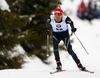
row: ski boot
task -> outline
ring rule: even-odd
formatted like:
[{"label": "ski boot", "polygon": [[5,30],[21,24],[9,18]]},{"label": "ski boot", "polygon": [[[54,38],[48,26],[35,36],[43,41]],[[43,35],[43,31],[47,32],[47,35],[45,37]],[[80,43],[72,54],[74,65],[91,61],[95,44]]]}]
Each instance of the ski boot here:
[{"label": "ski boot", "polygon": [[81,65],[83,64],[80,64],[79,66],[78,64],[78,68],[82,71],[86,71],[86,68]]},{"label": "ski boot", "polygon": [[62,65],[58,66],[57,66],[56,70],[57,68],[57,71],[61,71],[62,69]]},{"label": "ski boot", "polygon": [[57,62],[57,69],[56,67],[57,71],[61,71],[62,70],[62,66],[60,61],[58,64]]}]

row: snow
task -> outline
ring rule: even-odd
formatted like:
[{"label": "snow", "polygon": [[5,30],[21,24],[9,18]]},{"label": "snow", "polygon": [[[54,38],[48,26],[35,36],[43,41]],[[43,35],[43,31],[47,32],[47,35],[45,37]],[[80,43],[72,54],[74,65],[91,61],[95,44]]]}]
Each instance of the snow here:
[{"label": "snow", "polygon": [[5,0],[0,0],[0,9],[2,10],[6,10],[10,12],[9,6]]},{"label": "snow", "polygon": [[2,36],[2,33],[0,31],[0,36]]},{"label": "snow", "polygon": [[[77,7],[81,0],[74,1],[72,4],[70,1],[71,0],[63,0],[62,4],[64,4],[61,6],[63,10],[69,9],[73,11],[73,13],[68,17],[71,17],[74,22],[75,26],[77,29],[77,30],[76,34],[83,44],[89,53],[90,54],[87,54],[77,39],[74,34],[71,37],[71,39],[74,39],[74,43],[72,43],[73,49],[78,56],[83,65],[88,69],[95,72],[96,73],[92,74],[85,72],[80,72],[75,63],[72,59],[72,57],[67,53],[69,52],[64,51],[60,51],[60,55],[62,64],[63,65],[63,69],[67,69],[65,70],[67,71],[59,73],[51,75],[50,72],[51,71],[55,71],[56,65],[54,58],[54,55],[50,56],[47,61],[52,63],[49,65],[47,65],[43,63],[42,62],[38,57],[34,56],[32,58],[28,58],[26,55],[25,61],[26,59],[27,63],[23,65],[23,69],[12,69],[0,70],[0,78],[100,78],[100,60],[99,61],[100,57],[100,29],[100,19],[94,19],[91,24],[86,20],[83,21],[76,17],[76,11]],[[19,46],[15,48],[17,49],[18,47],[18,52],[24,52],[20,46]],[[88,0],[83,0],[87,3]],[[51,50],[53,50],[52,47]],[[1,2],[0,3],[3,5]],[[62,45],[62,42],[61,43]]]}]

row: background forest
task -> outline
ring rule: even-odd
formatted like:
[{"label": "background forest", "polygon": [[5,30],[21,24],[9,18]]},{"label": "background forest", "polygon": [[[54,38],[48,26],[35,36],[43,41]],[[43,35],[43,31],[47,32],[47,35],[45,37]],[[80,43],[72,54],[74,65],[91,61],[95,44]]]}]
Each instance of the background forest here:
[{"label": "background forest", "polygon": [[[46,20],[51,13],[51,12],[57,8],[57,2],[60,0],[6,0],[7,4],[8,4],[10,9],[9,11],[5,10],[0,10],[0,69],[6,69],[21,68],[23,63],[25,63],[24,59],[23,61],[24,55],[25,54],[16,53],[15,49],[14,49],[17,45],[21,45],[25,51],[28,56],[31,57],[33,55],[35,55],[40,58],[44,63],[47,58],[46,55],[46,48],[42,48],[45,47],[46,47],[46,35],[45,30]],[[11,56],[14,54],[16,54],[15,56]]]}]

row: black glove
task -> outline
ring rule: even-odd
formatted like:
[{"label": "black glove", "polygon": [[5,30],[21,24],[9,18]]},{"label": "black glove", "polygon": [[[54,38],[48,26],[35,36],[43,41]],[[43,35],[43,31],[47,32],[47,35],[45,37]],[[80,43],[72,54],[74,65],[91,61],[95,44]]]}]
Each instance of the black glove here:
[{"label": "black glove", "polygon": [[72,28],[71,30],[73,33],[76,32],[77,28]]},{"label": "black glove", "polygon": [[47,27],[45,30],[47,34],[48,36],[49,34],[49,29]]}]

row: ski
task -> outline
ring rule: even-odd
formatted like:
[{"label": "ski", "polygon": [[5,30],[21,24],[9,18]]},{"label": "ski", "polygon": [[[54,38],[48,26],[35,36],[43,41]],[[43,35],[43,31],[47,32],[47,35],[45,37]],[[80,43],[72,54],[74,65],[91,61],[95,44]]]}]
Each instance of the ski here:
[{"label": "ski", "polygon": [[58,71],[50,72],[50,74],[54,74],[60,72],[67,71],[65,70],[62,70]]},{"label": "ski", "polygon": [[[67,70],[62,70],[58,71],[50,72],[50,74],[53,74],[65,71]],[[94,74],[94,71],[85,70],[81,70],[79,71],[88,72]]]},{"label": "ski", "polygon": [[85,70],[81,70],[81,71],[88,72],[94,74],[94,71]]}]

